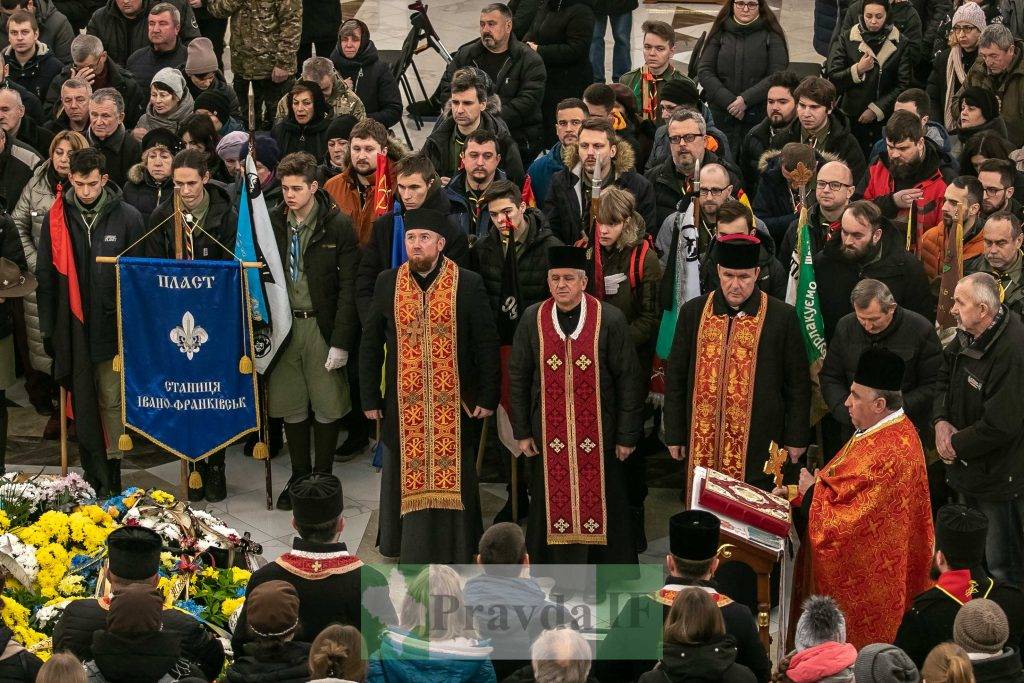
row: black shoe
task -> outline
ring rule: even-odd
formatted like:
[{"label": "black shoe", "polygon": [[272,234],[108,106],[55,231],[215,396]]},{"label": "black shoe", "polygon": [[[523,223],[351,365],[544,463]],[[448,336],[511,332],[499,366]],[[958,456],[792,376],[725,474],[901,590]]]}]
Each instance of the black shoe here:
[{"label": "black shoe", "polygon": [[224,465],[209,465],[204,478],[205,500],[209,502],[219,502],[227,498],[225,469]]},{"label": "black shoe", "polygon": [[368,436],[366,434],[353,436],[351,433],[346,439],[336,450],[334,454],[334,460],[337,462],[348,462],[361,455],[365,454],[370,444]]},{"label": "black shoe", "polygon": [[289,487],[291,482],[289,481],[278,497],[276,504],[276,509],[287,511],[292,511],[292,502],[290,496]]}]

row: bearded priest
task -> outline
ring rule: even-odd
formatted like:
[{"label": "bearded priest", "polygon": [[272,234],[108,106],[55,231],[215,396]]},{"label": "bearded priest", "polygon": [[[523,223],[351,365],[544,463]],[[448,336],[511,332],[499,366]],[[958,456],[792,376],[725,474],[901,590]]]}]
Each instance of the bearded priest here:
[{"label": "bearded priest", "polygon": [[809,545],[813,593],[833,596],[846,616],[848,641],[859,649],[874,642],[892,643],[903,616],[916,595],[929,588],[934,533],[923,449],[915,428],[903,411],[901,389],[905,366],[901,357],[881,347],[870,347],[861,354],[846,405],[857,432],[826,467],[812,476],[806,469],[801,472],[801,507],[807,516],[806,541]]}]

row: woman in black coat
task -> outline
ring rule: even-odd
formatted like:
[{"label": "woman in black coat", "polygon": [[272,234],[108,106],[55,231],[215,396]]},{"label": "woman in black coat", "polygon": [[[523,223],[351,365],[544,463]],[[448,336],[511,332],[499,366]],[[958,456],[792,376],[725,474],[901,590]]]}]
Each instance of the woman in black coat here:
[{"label": "woman in black coat", "polygon": [[524,41],[542,57],[547,71],[547,78],[544,97],[541,108],[544,118],[544,146],[549,147],[555,143],[555,117],[557,102],[570,97],[581,98],[584,90],[593,81],[593,70],[590,58],[590,48],[595,20],[589,0],[547,0],[538,10]]},{"label": "woman in black coat", "polygon": [[330,57],[341,77],[346,80],[364,105],[367,117],[378,121],[389,128],[397,124],[402,116],[402,102],[397,81],[392,74],[390,65],[380,60],[377,49],[370,38],[368,26],[359,19],[351,19],[344,22],[339,30],[338,43]]},{"label": "woman in black coat", "polygon": [[883,125],[893,110],[897,96],[911,85],[912,67],[909,40],[893,25],[888,0],[870,0],[863,4],[860,17],[845,34],[838,36],[832,47],[827,63],[827,77],[835,86],[841,98],[839,108],[851,120],[851,131],[867,158],[871,148],[881,135]]},{"label": "woman in black coat", "polygon": [[747,132],[764,118],[769,79],[774,73],[785,70],[789,63],[788,49],[784,33],[776,17],[765,0],[726,0],[710,29],[700,56],[697,77],[714,118],[715,125],[726,133],[731,149],[739,149]]},{"label": "woman in black coat", "polygon": [[295,152],[308,152],[320,163],[327,156],[327,130],[333,117],[333,113],[318,84],[302,79],[293,86],[288,96],[288,117],[273,126],[271,134],[278,144],[282,158],[288,154]]}]

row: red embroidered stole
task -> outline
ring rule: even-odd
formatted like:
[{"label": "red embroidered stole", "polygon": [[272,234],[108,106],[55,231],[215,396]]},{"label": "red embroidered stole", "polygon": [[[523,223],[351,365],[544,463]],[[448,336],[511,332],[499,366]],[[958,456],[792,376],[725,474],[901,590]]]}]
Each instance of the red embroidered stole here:
[{"label": "red embroidered stole", "polygon": [[[675,599],[682,590],[691,589],[704,590],[704,587],[696,586],[682,587],[674,585],[670,585],[662,588],[651,596],[655,601],[670,608]],[[713,591],[707,591],[720,609],[734,602],[729,597]]]},{"label": "red embroidered stole", "polygon": [[462,510],[460,458],[461,440],[461,405],[457,342],[456,303],[458,268],[451,260],[444,259],[440,273],[425,293],[414,280],[407,262],[398,269],[394,300],[395,321],[397,336],[397,393],[401,476],[401,514],[427,509]]},{"label": "red embroidered stole", "polygon": [[697,339],[689,449],[689,462],[687,486],[689,492],[695,466],[701,466],[716,470],[741,481],[745,480],[745,464],[751,421],[758,348],[767,305],[767,295],[761,292],[757,315],[732,316],[713,314],[714,294],[708,296],[701,317]]},{"label": "red embroidered stole", "polygon": [[363,563],[358,557],[346,554],[301,552],[292,551],[281,555],[275,562],[291,574],[304,578],[314,580],[322,579],[330,576],[343,574],[362,567]]},{"label": "red embroidered stole", "polygon": [[598,351],[602,304],[593,297],[584,293],[581,314],[581,327],[576,338],[563,335],[557,321],[554,301],[550,298],[540,306],[537,319],[538,329],[544,477],[547,508],[547,543],[552,544],[578,544],[607,545],[606,508]]}]

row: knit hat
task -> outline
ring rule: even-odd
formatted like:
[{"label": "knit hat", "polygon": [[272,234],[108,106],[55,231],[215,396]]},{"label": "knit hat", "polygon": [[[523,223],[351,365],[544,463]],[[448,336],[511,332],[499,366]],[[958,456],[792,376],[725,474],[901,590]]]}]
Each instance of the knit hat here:
[{"label": "knit hat", "polygon": [[138,583],[128,585],[114,593],[111,599],[106,621],[108,631],[123,633],[141,633],[161,630],[162,620],[163,600],[161,592],[154,586]]},{"label": "knit hat", "polygon": [[998,98],[990,89],[978,86],[969,86],[964,89],[961,98],[961,102],[980,109],[985,121],[991,121],[998,117],[1000,113]]},{"label": "knit hat", "polygon": [[208,89],[198,94],[194,100],[194,111],[203,110],[213,113],[222,124],[227,123],[230,117],[230,103],[227,97],[221,93],[212,89]]},{"label": "knit hat", "polygon": [[216,153],[223,161],[234,160],[238,160],[244,155],[243,152],[247,147],[248,143],[248,134],[240,131],[235,131],[224,136],[218,143],[216,147]]},{"label": "knit hat", "polygon": [[178,69],[170,67],[166,67],[157,71],[152,80],[152,84],[162,86],[171,92],[180,100],[184,95],[186,86],[184,77]]},{"label": "knit hat", "polygon": [[893,645],[881,643],[868,645],[860,650],[853,668],[857,683],[878,683],[915,682],[920,681],[919,672],[910,657],[901,649]]},{"label": "knit hat", "polygon": [[[262,134],[256,136],[254,141],[256,162],[258,161],[270,170],[276,170],[281,157],[281,153],[278,145],[275,139],[268,134]],[[242,149],[239,154],[239,160],[243,160],[247,153],[247,149]]]},{"label": "knit hat", "polygon": [[801,651],[827,641],[833,641],[841,643],[846,642],[846,626],[845,617],[833,598],[828,596],[812,595],[805,600],[802,606],[803,612],[797,624],[795,638],[796,651]]},{"label": "knit hat", "polygon": [[978,598],[970,601],[960,608],[955,618],[953,628],[953,640],[969,653],[997,654],[1001,652],[1009,636],[1009,629],[1007,617],[999,605],[990,599]]},{"label": "knit hat", "polygon": [[246,601],[246,608],[248,625],[259,638],[281,638],[293,632],[298,624],[299,600],[296,590],[291,584],[281,580],[272,580],[258,585],[251,590]]},{"label": "knit hat", "polygon": [[189,42],[187,49],[187,57],[185,65],[185,73],[189,75],[206,74],[217,71],[219,68],[212,41],[205,37],[198,37]]},{"label": "knit hat", "polygon": [[350,138],[351,132],[358,121],[354,116],[348,114],[335,117],[328,126],[325,139],[329,141],[333,139],[340,138],[346,140]]},{"label": "knit hat", "polygon": [[297,478],[288,488],[293,508],[293,517],[297,524],[314,525],[336,520],[343,513],[343,502],[342,485],[339,479],[331,474],[314,473]]},{"label": "knit hat", "polygon": [[954,13],[952,21],[952,26],[964,24],[969,24],[975,26],[981,32],[986,28],[987,24],[985,13],[983,9],[975,2],[968,0],[961,5]]}]

